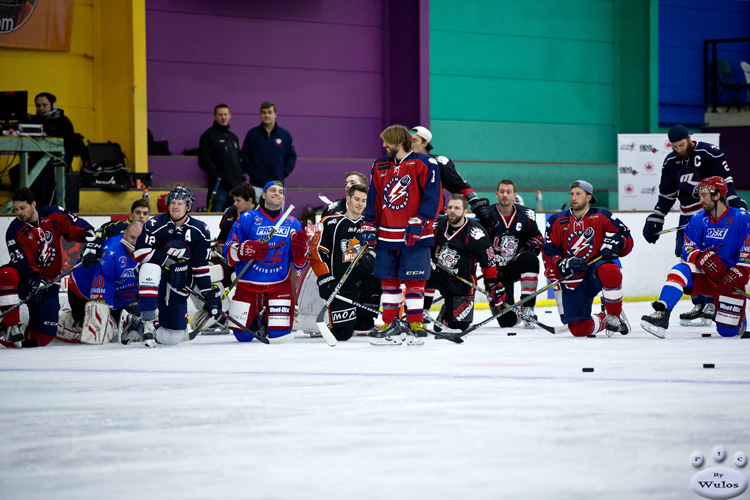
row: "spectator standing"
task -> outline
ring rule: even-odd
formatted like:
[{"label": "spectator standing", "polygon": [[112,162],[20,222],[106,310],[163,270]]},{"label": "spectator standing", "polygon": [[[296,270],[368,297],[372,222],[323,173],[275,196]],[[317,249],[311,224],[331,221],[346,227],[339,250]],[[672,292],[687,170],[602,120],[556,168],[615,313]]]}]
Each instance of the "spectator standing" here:
[{"label": "spectator standing", "polygon": [[[239,149],[239,139],[235,134],[229,131],[229,123],[231,116],[230,107],[225,104],[217,104],[214,109],[214,124],[200,136],[198,160],[200,166],[208,175],[208,188],[206,204],[208,211],[221,212],[231,205],[229,194],[231,189],[245,180],[240,160]],[[218,180],[218,186],[215,193],[213,192]]]}]

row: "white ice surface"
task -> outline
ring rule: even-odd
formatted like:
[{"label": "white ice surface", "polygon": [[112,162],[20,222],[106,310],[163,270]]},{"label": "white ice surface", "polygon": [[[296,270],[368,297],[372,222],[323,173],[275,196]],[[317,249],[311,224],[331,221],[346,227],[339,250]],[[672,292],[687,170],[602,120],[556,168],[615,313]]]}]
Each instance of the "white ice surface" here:
[{"label": "white ice surface", "polygon": [[[635,331],[626,337],[575,338],[536,330],[484,328],[468,336],[462,346],[430,338],[424,347],[373,347],[362,337],[329,349],[322,340],[300,337],[285,345],[238,344],[231,336],[207,336],[173,347],[53,345],[44,348],[0,351],[0,499],[491,499],[508,498],[531,499],[673,499],[700,498],[690,490],[691,453],[701,450],[712,467],[712,450],[719,445],[727,450],[729,467],[737,450],[750,454],[748,340],[700,337],[711,328],[679,328],[675,315],[690,308],[689,302],[680,302],[665,340],[657,339],[639,328],[640,316],[651,310],[647,303],[624,304]],[[539,319],[552,325],[560,324],[556,314],[539,311]],[[582,373],[582,367],[595,367],[595,373]],[[716,369],[703,369],[703,363],[715,363]]]}]

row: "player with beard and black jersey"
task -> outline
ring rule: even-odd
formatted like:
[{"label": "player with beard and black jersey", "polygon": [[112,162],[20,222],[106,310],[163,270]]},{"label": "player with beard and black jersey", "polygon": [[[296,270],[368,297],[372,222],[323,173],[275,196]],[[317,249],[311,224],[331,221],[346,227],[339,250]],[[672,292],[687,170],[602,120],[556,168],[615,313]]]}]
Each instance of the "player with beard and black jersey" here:
[{"label": "player with beard and black jersey", "polygon": [[352,186],[357,184],[365,186],[368,186],[368,181],[365,175],[356,171],[351,171],[346,173],[345,186],[345,197],[337,200],[329,204],[323,211],[321,217],[325,217],[329,215],[338,214],[344,214],[347,210],[347,198],[349,190]]},{"label": "player with beard and black jersey", "polygon": [[436,271],[432,273],[429,279],[430,286],[438,289],[445,301],[437,320],[453,331],[464,331],[470,326],[473,318],[474,289],[456,277],[476,283],[476,269],[477,263],[481,267],[484,279],[485,287],[491,296],[491,307],[500,308],[505,300],[505,286],[498,280],[494,260],[494,253],[487,234],[480,223],[466,217],[468,202],[462,194],[454,193],[450,198],[446,207],[446,217],[439,218],[435,224],[435,235],[434,258],[436,265]]},{"label": "player with beard and black jersey", "polygon": [[[493,247],[498,277],[507,287],[507,302],[514,303],[513,284],[520,281],[522,299],[535,292],[538,284],[538,275],[540,270],[539,255],[544,239],[535,221],[535,212],[514,202],[516,195],[515,184],[509,179],[499,181],[496,192],[498,203],[491,207],[491,224],[488,228]],[[503,327],[513,326],[519,321],[515,311],[499,317],[497,322]],[[522,309],[522,315],[536,317],[534,313],[535,301],[533,297]],[[530,329],[536,327],[532,322],[524,321],[524,328]]]},{"label": "player with beard and black jersey", "polygon": [[[318,223],[310,251],[310,265],[317,278],[320,297],[325,301],[329,298],[338,283],[360,250],[361,244],[357,238],[362,221],[362,214],[366,205],[368,189],[365,185],[356,184],[348,188],[345,214],[336,214],[325,217]],[[375,309],[379,308],[379,281],[372,276],[375,253],[369,248],[360,258],[351,275],[338,294]],[[362,316],[370,316],[370,323],[374,318],[371,314],[337,298],[329,306],[329,320],[332,332],[338,341],[346,341],[352,337],[356,324]]]}]

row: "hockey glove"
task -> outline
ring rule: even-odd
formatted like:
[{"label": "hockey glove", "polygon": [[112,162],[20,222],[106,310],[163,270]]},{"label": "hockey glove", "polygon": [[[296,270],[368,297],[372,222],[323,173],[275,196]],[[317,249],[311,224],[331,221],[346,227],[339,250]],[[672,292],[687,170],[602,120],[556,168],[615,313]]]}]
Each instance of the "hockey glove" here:
[{"label": "hockey glove", "polygon": [[327,273],[317,278],[320,298],[326,301],[330,298],[337,284],[337,281],[333,275],[329,273]]},{"label": "hockey glove", "polygon": [[296,266],[301,267],[305,265],[307,259],[308,239],[306,232],[302,230],[294,233],[291,237],[291,252],[292,258]]},{"label": "hockey glove", "polygon": [[699,269],[703,270],[709,279],[711,281],[715,284],[720,284],[727,273],[727,268],[720,258],[715,252],[709,250],[707,251],[701,252],[696,261],[696,265]]},{"label": "hockey glove", "polygon": [[727,200],[727,202],[728,206],[739,209],[743,210],[747,210],[747,206],[745,201],[741,198],[737,196]]},{"label": "hockey glove", "polygon": [[607,232],[604,237],[602,246],[600,250],[600,254],[604,260],[614,260],[619,258],[619,253],[624,246],[625,242],[623,237],[619,233],[613,232]]},{"label": "hockey glove", "polygon": [[221,316],[220,312],[222,307],[221,302],[221,295],[218,286],[214,284],[209,290],[202,290],[203,297],[207,302],[204,307],[204,311],[214,320],[218,320]]},{"label": "hockey glove", "polygon": [[376,243],[376,239],[377,229],[375,225],[371,223],[367,222],[362,222],[360,229],[360,233],[357,235],[357,239],[362,243],[367,243],[374,246]]},{"label": "hockey glove", "polygon": [[363,254],[358,261],[353,271],[353,274],[360,278],[368,276],[373,274],[375,256],[375,252],[368,248]]},{"label": "hockey glove", "polygon": [[42,299],[42,293],[39,293],[40,288],[47,283],[41,276],[38,272],[33,272],[28,279],[29,293],[28,297],[34,302],[40,302]]},{"label": "hockey glove", "polygon": [[84,243],[83,251],[81,254],[81,260],[83,267],[88,269],[96,264],[101,259],[101,252],[104,241],[102,238],[96,238],[92,241]]},{"label": "hockey glove", "polygon": [[494,282],[491,280],[485,279],[485,284],[487,285],[490,296],[491,305],[496,309],[500,309],[505,301],[506,297],[506,290],[504,285],[499,281]]},{"label": "hockey glove", "polygon": [[537,255],[539,254],[544,243],[544,238],[540,235],[538,235],[529,239],[522,247],[525,251],[529,251]]},{"label": "hockey glove", "polygon": [[188,262],[183,260],[179,260],[174,262],[167,268],[168,278],[167,280],[170,286],[176,290],[182,290],[187,285],[188,279]]},{"label": "hockey glove", "polygon": [[584,274],[588,268],[587,263],[585,259],[578,257],[568,257],[570,258],[563,259],[558,262],[557,265],[560,272],[563,277],[568,277],[574,275]]},{"label": "hockey glove", "polygon": [[415,245],[421,239],[423,231],[427,221],[423,218],[419,216],[414,216],[409,219],[408,224],[405,230],[405,242],[407,247]]},{"label": "hockey glove", "polygon": [[475,198],[470,201],[471,210],[485,227],[491,227],[492,223],[491,216],[491,211],[488,199],[484,198]]},{"label": "hockey glove", "polygon": [[726,296],[730,296],[736,293],[734,289],[735,287],[743,291],[744,290],[748,280],[748,275],[746,269],[735,266],[729,269],[724,276],[719,287],[720,294]]},{"label": "hockey glove", "polygon": [[270,247],[268,243],[258,240],[248,240],[242,242],[239,246],[237,253],[238,260],[244,260],[242,261],[252,260],[263,261],[266,257]]},{"label": "hockey glove", "polygon": [[654,212],[647,218],[644,226],[643,233],[644,238],[648,243],[655,244],[659,237],[657,233],[663,230],[664,222],[664,216],[656,212]]}]

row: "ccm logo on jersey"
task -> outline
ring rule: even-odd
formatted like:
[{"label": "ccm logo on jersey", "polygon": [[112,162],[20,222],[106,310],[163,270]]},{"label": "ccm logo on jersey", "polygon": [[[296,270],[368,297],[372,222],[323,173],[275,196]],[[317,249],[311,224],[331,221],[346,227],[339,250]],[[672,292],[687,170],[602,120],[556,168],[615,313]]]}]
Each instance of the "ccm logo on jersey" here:
[{"label": "ccm logo on jersey", "polygon": [[708,228],[706,235],[707,238],[718,239],[724,239],[728,232],[728,228]]},{"label": "ccm logo on jersey", "polygon": [[385,188],[386,195],[385,197],[385,201],[388,207],[392,210],[401,210],[407,205],[409,198],[409,193],[408,186],[413,182],[409,174],[400,178],[395,178],[388,182]]},{"label": "ccm logo on jersey", "polygon": [[596,232],[591,226],[582,231],[573,231],[568,238],[568,246],[569,255],[583,258],[587,258],[593,253],[592,241]]}]

